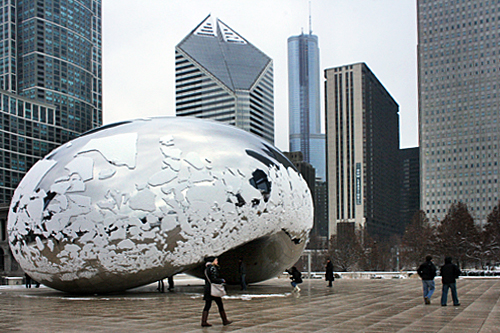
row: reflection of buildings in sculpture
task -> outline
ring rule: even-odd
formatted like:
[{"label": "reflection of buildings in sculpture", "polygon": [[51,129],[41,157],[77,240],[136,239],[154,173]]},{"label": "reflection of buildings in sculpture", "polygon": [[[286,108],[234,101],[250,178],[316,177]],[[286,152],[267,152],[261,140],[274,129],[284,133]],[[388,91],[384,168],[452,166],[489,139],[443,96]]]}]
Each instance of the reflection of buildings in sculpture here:
[{"label": "reflection of buildings in sculpture", "polygon": [[298,151],[293,152],[284,152],[284,155],[293,163],[308,185],[312,194],[315,190],[315,185],[316,175],[315,168],[309,163],[304,160],[303,152]]},{"label": "reflection of buildings in sculpture", "polygon": [[227,124],[235,126],[266,139],[269,143],[274,143],[274,104],[273,81],[273,63],[271,59],[241,36],[218,19],[213,21],[210,15],[176,46],[176,116],[192,116],[200,118],[216,120]]},{"label": "reflection of buildings in sculpture", "polygon": [[399,185],[399,132],[398,105],[370,70],[364,62],[325,70],[326,84],[327,152],[329,207],[329,236],[337,233],[337,223],[353,223],[358,229],[365,228],[370,235],[385,238],[398,231],[400,186]]},{"label": "reflection of buildings in sculpture", "polygon": [[0,18],[4,32],[0,38],[0,60],[3,65],[0,69],[0,138],[3,147],[0,153],[0,203],[9,203],[14,190],[24,175],[36,161],[58,146],[82,133],[102,124],[101,85],[101,1],[93,1],[90,8],[84,2],[62,0],[58,2],[38,0],[27,0],[22,2],[16,1],[4,1],[0,6],[3,14]]},{"label": "reflection of buildings in sculpture", "polygon": [[320,74],[318,38],[316,35],[302,33],[301,35],[288,37],[288,85],[289,91],[288,95],[289,99],[289,136],[290,152],[301,151],[304,157],[304,161],[310,163],[316,170],[316,176],[326,181],[325,146],[325,135],[321,133]]},{"label": "reflection of buildings in sculpture", "polygon": [[[321,243],[325,243],[328,232],[327,195],[327,191],[326,182],[316,177],[315,168],[309,163],[304,161],[303,153],[299,151],[297,152],[284,152],[284,155],[293,163],[308,185],[313,194],[314,210],[314,225],[311,231],[311,237],[317,237],[321,238]],[[318,244],[314,244],[315,247]]]},{"label": "reflection of buildings in sculpture", "polygon": [[467,205],[469,213],[479,225],[485,223],[488,215],[497,204],[499,199],[498,186],[500,170],[499,156],[500,136],[500,94],[498,58],[500,51],[498,20],[499,1],[467,1],[467,9],[463,2],[430,0],[426,1],[417,0],[418,26],[418,75],[419,127],[421,208],[430,219],[443,220],[453,203],[461,202]]}]

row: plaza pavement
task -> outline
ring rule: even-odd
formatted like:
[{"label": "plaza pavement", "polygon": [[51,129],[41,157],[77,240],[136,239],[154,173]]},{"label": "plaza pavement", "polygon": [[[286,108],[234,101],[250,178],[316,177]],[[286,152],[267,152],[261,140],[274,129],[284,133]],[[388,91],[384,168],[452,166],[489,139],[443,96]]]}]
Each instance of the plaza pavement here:
[{"label": "plaza pavement", "polygon": [[27,289],[22,286],[0,286],[0,332],[288,332],[482,332],[500,332],[500,278],[461,278],[457,284],[461,306],[453,307],[450,299],[447,307],[442,307],[439,302],[441,281],[436,281],[436,292],[430,305],[424,305],[421,293],[421,283],[419,279],[336,279],[333,288],[328,288],[323,280],[304,280],[301,293],[292,293],[288,278],[278,278],[250,286],[244,293],[236,287],[229,287],[229,295],[223,300],[229,319],[235,321],[230,326],[222,326],[215,303],[210,311],[209,322],[214,326],[206,328],[200,328],[200,319],[203,306],[202,296],[203,288],[202,280],[184,277],[177,278],[175,292],[158,293],[154,284],[118,294],[94,296],[80,296],[70,295],[44,287]]}]

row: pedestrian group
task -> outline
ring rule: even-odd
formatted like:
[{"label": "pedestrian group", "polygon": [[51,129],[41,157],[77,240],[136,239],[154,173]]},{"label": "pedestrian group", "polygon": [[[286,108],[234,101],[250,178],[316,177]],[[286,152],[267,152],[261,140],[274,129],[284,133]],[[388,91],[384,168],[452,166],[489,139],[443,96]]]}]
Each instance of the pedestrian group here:
[{"label": "pedestrian group", "polygon": [[[441,306],[447,306],[448,292],[450,289],[454,306],[460,306],[456,286],[456,279],[460,276],[461,272],[457,265],[453,264],[451,257],[445,257],[445,264],[441,267],[440,272],[442,279],[442,285]],[[423,295],[425,304],[431,304],[431,298],[435,289],[435,284],[434,279],[438,270],[432,261],[434,259],[430,256],[427,256],[425,262],[421,264],[417,270],[418,275],[421,277],[423,286]]]}]

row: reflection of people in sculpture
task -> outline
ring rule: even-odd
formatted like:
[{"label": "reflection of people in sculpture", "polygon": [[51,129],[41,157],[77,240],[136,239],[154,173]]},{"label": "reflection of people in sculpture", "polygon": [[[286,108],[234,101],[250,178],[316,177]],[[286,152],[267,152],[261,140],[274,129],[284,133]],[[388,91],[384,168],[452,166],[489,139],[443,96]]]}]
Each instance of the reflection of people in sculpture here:
[{"label": "reflection of people in sculpture", "polygon": [[159,279],[161,280],[158,280],[158,285],[157,290],[161,293],[165,292],[164,291],[164,283],[163,279]]},{"label": "reflection of people in sculpture", "polygon": [[168,289],[171,293],[174,289],[174,281],[173,276],[169,276],[168,279]]},{"label": "reflection of people in sculpture", "polygon": [[223,325],[228,325],[233,322],[228,320],[224,309],[221,297],[215,297],[211,295],[211,282],[213,283],[220,284],[225,283],[225,280],[219,277],[219,273],[218,258],[206,258],[205,281],[204,296],[205,304],[202,315],[202,321],[201,326],[206,327],[213,326],[207,322],[210,308],[211,308],[212,300],[217,304],[221,318],[223,322]]},{"label": "reflection of people in sculpture", "polygon": [[25,275],[25,284],[26,288],[31,288],[32,280],[32,279],[26,272]]},{"label": "reflection of people in sculpture", "polygon": [[246,266],[242,258],[240,258],[239,261],[239,274],[240,278],[241,290],[245,290],[247,289],[246,280]]}]

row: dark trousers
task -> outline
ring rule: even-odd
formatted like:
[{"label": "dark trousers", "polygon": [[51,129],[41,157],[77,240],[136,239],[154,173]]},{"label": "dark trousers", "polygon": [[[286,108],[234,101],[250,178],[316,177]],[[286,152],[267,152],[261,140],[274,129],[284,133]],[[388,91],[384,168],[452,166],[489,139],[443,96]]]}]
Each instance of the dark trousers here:
[{"label": "dark trousers", "polygon": [[450,283],[448,284],[443,284],[442,289],[441,305],[446,305],[447,301],[448,291],[450,288],[454,306],[459,304],[458,295],[457,297],[456,283]]},{"label": "dark trousers", "polygon": [[203,310],[208,312],[210,310],[212,303],[212,299],[217,305],[220,313],[224,311],[224,309],[221,297],[212,297],[209,299],[205,300],[205,306]]}]

